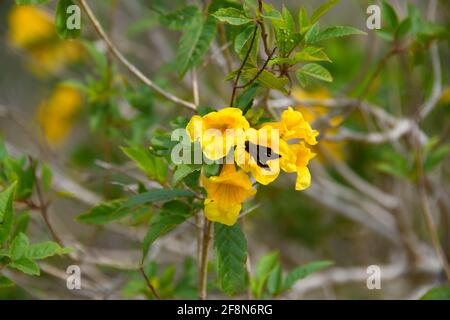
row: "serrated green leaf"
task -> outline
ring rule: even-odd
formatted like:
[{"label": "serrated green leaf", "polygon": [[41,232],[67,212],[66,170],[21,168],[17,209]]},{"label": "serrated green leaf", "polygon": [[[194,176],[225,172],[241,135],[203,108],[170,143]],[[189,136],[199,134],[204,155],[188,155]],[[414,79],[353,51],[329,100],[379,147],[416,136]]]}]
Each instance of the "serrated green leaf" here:
[{"label": "serrated green leaf", "polygon": [[320,6],[315,10],[311,16],[311,23],[315,23],[321,17],[325,14],[340,1],[338,0],[329,0]]},{"label": "serrated green leaf", "polygon": [[75,8],[79,8],[76,10],[80,10],[79,6],[76,6],[72,0],[58,0],[57,7],[56,5],[55,22],[56,30],[59,36],[64,39],[69,39],[78,38],[81,33],[81,17],[77,17],[80,19],[80,28],[72,28],[69,22],[74,19],[77,12],[72,12],[68,13],[68,7]]},{"label": "serrated green leaf", "polygon": [[245,237],[238,223],[232,226],[228,226],[218,223],[214,223],[214,244],[217,260],[217,264],[219,280],[219,284],[224,292],[229,295],[233,295],[245,288],[247,277],[245,265],[247,258],[247,243]]},{"label": "serrated green leaf", "polygon": [[14,285],[14,282],[8,278],[0,274],[0,289],[11,287],[15,286]]},{"label": "serrated green leaf", "polygon": [[131,197],[126,201],[122,204],[122,208],[130,208],[135,206],[147,204],[155,202],[170,200],[175,198],[184,197],[192,197],[195,195],[191,191],[182,189],[167,189],[161,188],[163,189],[153,189],[147,192],[142,193]]},{"label": "serrated green leaf", "polygon": [[8,238],[12,230],[13,218],[14,214],[13,205],[14,196],[16,188],[16,184],[14,184],[8,188],[0,193],[0,245],[4,243]]},{"label": "serrated green leaf", "polygon": [[26,254],[26,257],[33,260],[38,260],[47,258],[56,255],[60,255],[64,254],[69,253],[72,251],[70,248],[61,248],[61,246],[57,243],[51,241],[47,241],[47,242],[38,243],[36,244],[32,244],[29,248]]},{"label": "serrated green leaf", "polygon": [[40,275],[40,271],[39,267],[36,262],[30,259],[26,258],[22,258],[22,259],[11,262],[8,266],[12,268],[16,269],[26,274],[31,275],[35,275],[39,276]]},{"label": "serrated green leaf", "polygon": [[11,262],[8,266],[9,267],[16,269],[26,274],[31,275],[35,275],[39,276],[40,275],[40,271],[39,267],[36,262],[30,259],[26,258],[22,258],[22,259]]},{"label": "serrated green leaf", "polygon": [[313,38],[309,43],[315,43],[321,41],[328,40],[333,38],[346,36],[351,35],[366,35],[367,33],[353,27],[345,26],[332,26],[322,31],[314,37]]},{"label": "serrated green leaf", "polygon": [[230,7],[228,8],[222,8],[218,10],[214,13],[211,15],[213,16],[220,21],[226,23],[233,25],[243,25],[248,23],[252,21],[252,19],[246,16],[244,11],[238,9],[236,8]]},{"label": "serrated green leaf", "polygon": [[288,272],[283,284],[283,290],[289,290],[297,281],[302,279],[306,277],[311,274],[330,266],[334,263],[330,261],[316,261],[318,262],[313,262],[296,268]]},{"label": "serrated green leaf", "polygon": [[423,300],[450,300],[450,285],[444,285],[444,286],[433,288],[431,289],[423,295],[420,299]]},{"label": "serrated green leaf", "polygon": [[180,40],[177,52],[177,66],[182,77],[185,75],[188,70],[198,65],[201,61],[203,56],[207,52],[216,32],[216,21],[210,16],[204,21],[203,17],[201,16],[193,21],[192,27],[184,33]]},{"label": "serrated green leaf", "polygon": [[332,82],[334,80],[333,79],[329,71],[321,65],[313,63],[310,63],[305,65],[299,70],[297,72],[317,79],[328,82]]},{"label": "serrated green leaf", "polygon": [[13,240],[11,243],[9,250],[9,257],[14,261],[18,260],[24,257],[28,250],[29,246],[29,240],[27,236],[23,233],[19,233]]},{"label": "serrated green leaf", "polygon": [[201,13],[198,7],[192,5],[188,5],[174,12],[160,16],[159,20],[163,26],[173,30],[185,30],[191,28],[195,20],[201,17]]}]

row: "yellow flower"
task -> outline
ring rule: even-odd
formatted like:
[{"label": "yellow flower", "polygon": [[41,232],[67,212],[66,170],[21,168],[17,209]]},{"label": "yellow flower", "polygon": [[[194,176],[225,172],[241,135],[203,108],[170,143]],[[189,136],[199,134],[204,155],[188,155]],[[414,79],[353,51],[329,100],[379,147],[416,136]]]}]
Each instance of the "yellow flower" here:
[{"label": "yellow flower", "polygon": [[29,48],[37,44],[51,40],[56,37],[56,32],[52,17],[47,13],[32,6],[14,6],[11,11],[8,18],[9,28],[9,32],[8,37],[10,42],[14,45],[21,48]]},{"label": "yellow flower", "polygon": [[297,174],[295,190],[303,190],[309,187],[311,182],[311,176],[309,170],[307,166],[309,162],[316,155],[302,142],[289,146],[291,151],[295,158],[295,165]]},{"label": "yellow flower", "polygon": [[207,197],[205,201],[205,215],[207,219],[230,226],[236,223],[238,217],[242,207],[242,203],[247,199],[255,194],[256,190],[252,188],[252,184],[250,178],[242,171],[236,171],[235,164],[224,164],[219,176],[213,176],[209,178],[202,175],[201,182],[207,193]]},{"label": "yellow flower", "polygon": [[[246,172],[250,172],[257,182],[266,185],[274,181],[278,176],[280,172],[280,159],[288,159],[289,148],[287,144],[284,140],[280,139],[279,130],[271,126],[264,126],[257,130],[253,128],[248,129],[246,132],[245,140],[236,145],[235,154],[235,160],[239,167],[243,169]],[[287,162],[284,160],[283,165]]]},{"label": "yellow flower", "polygon": [[30,59],[28,64],[31,70],[37,74],[43,76],[56,73],[69,63],[78,61],[82,56],[83,51],[80,43],[72,40],[64,41],[58,38],[52,17],[46,12],[31,6],[14,6],[11,11],[8,17],[9,29],[8,38],[11,45],[25,51]]},{"label": "yellow flower", "polygon": [[[302,105],[296,105],[295,109],[301,112],[305,120],[311,123],[318,119],[318,118],[326,115],[329,111],[327,108],[319,105],[308,106]],[[331,98],[330,93],[325,89],[319,89],[314,91],[308,92],[298,88],[293,90],[293,94],[295,98],[300,100],[305,99],[312,99],[323,100]],[[345,142],[321,141],[320,144],[333,158],[342,160],[345,156]],[[338,115],[330,118],[330,124],[335,127],[341,124],[343,120],[342,116]],[[328,136],[336,134],[338,130],[335,128],[330,128],[325,131]],[[324,161],[320,152],[318,152],[320,161]]]},{"label": "yellow flower", "polygon": [[242,114],[241,110],[237,108],[225,108],[216,112],[212,112],[202,117],[198,116],[193,116],[187,126],[186,129],[189,134],[192,141],[198,140],[206,157],[212,160],[217,160],[226,156],[231,148],[235,146],[238,140],[243,138],[245,132],[249,127],[249,123]]},{"label": "yellow flower", "polygon": [[293,110],[290,106],[287,110],[283,111],[280,122],[273,122],[265,124],[269,125],[280,130],[280,137],[287,141],[293,139],[301,139],[311,145],[317,144],[316,136],[319,135],[317,131],[312,129],[308,121],[305,120],[301,112]]},{"label": "yellow flower", "polygon": [[38,122],[42,128],[46,140],[53,146],[59,146],[65,141],[73,126],[74,120],[78,113],[82,105],[82,95],[80,91],[74,87],[66,84],[59,84],[56,88],[48,100],[41,103],[38,108],[37,118]]}]

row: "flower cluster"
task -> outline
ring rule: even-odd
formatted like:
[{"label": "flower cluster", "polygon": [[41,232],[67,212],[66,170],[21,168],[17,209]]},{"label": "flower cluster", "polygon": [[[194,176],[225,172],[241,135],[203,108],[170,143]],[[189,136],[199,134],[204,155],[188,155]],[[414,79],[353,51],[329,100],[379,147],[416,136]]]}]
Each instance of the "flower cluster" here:
[{"label": "flower cluster", "polygon": [[28,5],[15,5],[11,10],[8,17],[8,39],[11,45],[26,52],[30,60],[30,69],[38,75],[43,76],[57,73],[66,65],[80,60],[82,56],[82,47],[80,43],[76,41],[63,41],[58,38],[52,16],[45,11]]},{"label": "flower cluster", "polygon": [[218,176],[207,177],[202,174],[201,181],[207,193],[207,197],[205,201],[205,215],[209,220],[218,222],[228,225],[233,225],[236,221],[244,201],[256,193],[248,173],[260,184],[266,185],[274,181],[279,175],[281,170],[290,173],[297,173],[295,190],[302,190],[309,187],[311,178],[307,165],[315,155],[308,146],[317,144],[316,138],[318,134],[303,117],[302,113],[289,108],[282,113],[280,122],[267,122],[257,128],[252,128],[240,109],[234,108],[227,108],[209,113],[202,117],[196,115],[192,117],[186,128],[191,140],[200,142],[203,154],[209,159],[222,161],[223,165]]}]

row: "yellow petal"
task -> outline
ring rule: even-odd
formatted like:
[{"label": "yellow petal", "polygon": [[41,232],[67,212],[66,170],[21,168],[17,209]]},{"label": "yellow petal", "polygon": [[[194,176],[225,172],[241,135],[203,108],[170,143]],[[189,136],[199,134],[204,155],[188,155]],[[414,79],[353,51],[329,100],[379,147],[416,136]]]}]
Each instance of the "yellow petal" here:
[{"label": "yellow petal", "polygon": [[242,204],[231,204],[227,206],[222,206],[215,202],[211,199],[206,199],[205,204],[205,215],[208,220],[221,223],[230,226],[234,225],[236,222],[242,207]]},{"label": "yellow petal", "polygon": [[297,173],[296,184],[295,189],[299,191],[302,190],[306,189],[310,186],[311,180],[311,176],[308,168],[306,167],[300,167],[297,169]]}]

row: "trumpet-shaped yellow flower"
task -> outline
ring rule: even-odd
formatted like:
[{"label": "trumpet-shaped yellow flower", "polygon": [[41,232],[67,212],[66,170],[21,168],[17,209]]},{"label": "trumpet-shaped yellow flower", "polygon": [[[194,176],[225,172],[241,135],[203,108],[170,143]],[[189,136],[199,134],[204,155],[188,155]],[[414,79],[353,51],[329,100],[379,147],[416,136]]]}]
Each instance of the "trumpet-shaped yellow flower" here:
[{"label": "trumpet-shaped yellow flower", "polygon": [[202,117],[198,116],[193,116],[187,126],[186,129],[190,136],[192,141],[198,140],[200,142],[204,155],[212,160],[217,160],[226,156],[230,150],[230,149],[234,147],[239,139],[242,138],[245,132],[249,127],[249,123],[242,114],[241,110],[237,108],[225,108],[216,112],[212,112]]},{"label": "trumpet-shaped yellow flower", "polygon": [[55,28],[52,17],[44,11],[38,9],[32,6],[14,6],[11,11],[8,18],[9,28],[8,38],[11,43],[21,48],[30,48],[35,45],[44,42],[51,41],[56,35]]},{"label": "trumpet-shaped yellow flower", "polygon": [[234,164],[224,164],[219,176],[213,176],[208,178],[202,175],[201,182],[207,193],[207,197],[204,205],[205,215],[207,219],[230,226],[235,224],[241,210],[243,201],[256,194],[256,190],[252,188],[252,184],[250,178],[242,171],[237,171]]},{"label": "trumpet-shaped yellow flower", "polygon": [[59,84],[56,88],[48,100],[41,103],[38,108],[37,119],[39,124],[42,128],[45,137],[49,144],[53,146],[59,146],[64,142],[73,127],[75,118],[79,112],[82,105],[82,95],[80,91],[74,87],[66,84]]},{"label": "trumpet-shaped yellow flower", "polygon": [[235,154],[235,160],[239,167],[246,172],[250,172],[257,182],[266,185],[274,181],[278,176],[280,172],[280,159],[283,159],[281,169],[287,163],[287,159],[291,159],[289,149],[287,144],[284,140],[280,139],[280,134],[278,129],[271,126],[264,126],[257,130],[253,128],[247,129],[245,140],[236,145]]},{"label": "trumpet-shaped yellow flower", "polygon": [[76,62],[81,58],[83,50],[80,43],[76,41],[64,41],[58,38],[52,17],[46,12],[32,6],[20,6],[13,7],[8,17],[9,30],[8,33],[8,39],[11,45],[25,51],[28,55],[30,69],[38,75],[44,75],[56,73],[69,63]]}]

